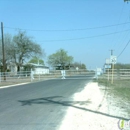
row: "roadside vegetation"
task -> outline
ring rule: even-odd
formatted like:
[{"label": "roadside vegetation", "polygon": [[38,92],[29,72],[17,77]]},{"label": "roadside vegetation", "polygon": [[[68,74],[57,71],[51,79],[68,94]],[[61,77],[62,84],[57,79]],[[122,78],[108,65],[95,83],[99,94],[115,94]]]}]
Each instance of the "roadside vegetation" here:
[{"label": "roadside vegetation", "polygon": [[125,109],[125,110],[129,115],[130,113],[130,81],[129,79],[125,80],[114,80],[114,81],[113,85],[110,80],[109,82],[107,79],[98,79],[97,81],[100,87],[101,86],[105,86],[106,88],[107,93],[110,97],[110,94],[113,98],[113,100],[119,99],[118,100],[117,106],[118,104],[121,108]]}]

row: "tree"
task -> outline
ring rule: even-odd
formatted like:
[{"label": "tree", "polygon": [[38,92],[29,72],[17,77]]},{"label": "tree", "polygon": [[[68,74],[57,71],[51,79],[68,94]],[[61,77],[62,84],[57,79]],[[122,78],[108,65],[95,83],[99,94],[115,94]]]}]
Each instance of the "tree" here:
[{"label": "tree", "polygon": [[130,64],[126,64],[118,63],[116,64],[115,64],[114,68],[117,69],[130,69]]},{"label": "tree", "polygon": [[78,62],[76,62],[72,64],[75,68],[78,67],[80,69],[86,69],[86,65],[82,63],[82,64]]},{"label": "tree", "polygon": [[40,64],[44,65],[44,61],[41,59],[35,56],[28,62],[31,63]]},{"label": "tree", "polygon": [[38,43],[33,42],[31,38],[27,36],[25,32],[23,32],[19,31],[18,34],[13,37],[13,42],[11,50],[12,51],[12,55],[11,55],[18,68],[18,72],[20,70],[20,66],[24,63],[22,62],[29,58],[37,55],[40,56],[44,53],[43,52],[40,46],[41,45],[36,44]]},{"label": "tree", "polygon": [[124,0],[124,2],[126,2],[130,1],[130,0]]},{"label": "tree", "polygon": [[81,69],[86,69],[86,65],[85,64],[81,64]]},{"label": "tree", "polygon": [[[4,35],[5,51],[5,57],[6,67],[8,63],[12,62],[16,64],[18,69],[19,72],[20,70],[20,66],[22,66],[24,62],[30,58],[35,56],[39,57],[44,55],[44,52],[40,46],[40,45],[34,42],[31,37],[27,36],[26,32],[19,31],[17,35],[13,36],[13,39],[10,34],[6,34]],[[2,53],[2,49],[0,49],[0,63],[2,63],[2,58],[3,60]],[[2,44],[0,44],[0,48],[2,48]]]},{"label": "tree", "polygon": [[48,64],[49,64],[53,67],[57,66],[61,66],[64,70],[65,68],[65,66],[70,64],[71,62],[72,64],[73,58],[72,56],[68,56],[67,51],[66,51],[62,49],[61,49],[59,50],[55,53],[49,56],[48,59]]}]

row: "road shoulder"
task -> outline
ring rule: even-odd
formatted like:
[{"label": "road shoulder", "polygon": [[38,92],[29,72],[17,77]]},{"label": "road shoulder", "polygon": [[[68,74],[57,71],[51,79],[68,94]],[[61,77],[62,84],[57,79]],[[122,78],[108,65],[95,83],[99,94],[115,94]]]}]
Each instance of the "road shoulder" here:
[{"label": "road shoulder", "polygon": [[63,120],[60,127],[59,126],[59,130],[83,130],[88,129],[93,130],[97,129],[102,130],[119,130],[118,125],[119,119],[120,119],[124,118],[119,115],[116,110],[116,115],[111,115],[110,112],[110,107],[108,106],[112,105],[107,101],[105,87],[98,86],[98,83],[94,82],[91,82],[87,84],[86,85],[82,91],[75,94],[73,98],[76,103],[77,101],[77,104],[75,104],[69,107],[67,111],[66,115]]}]

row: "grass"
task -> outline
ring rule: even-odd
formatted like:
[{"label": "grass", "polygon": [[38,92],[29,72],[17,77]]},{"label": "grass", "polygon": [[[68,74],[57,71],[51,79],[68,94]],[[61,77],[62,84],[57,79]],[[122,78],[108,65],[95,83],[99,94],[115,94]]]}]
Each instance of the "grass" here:
[{"label": "grass", "polygon": [[107,79],[99,79],[97,80],[99,85],[102,85],[107,87],[109,89],[105,89],[107,90],[107,94],[112,95],[110,96],[114,97],[115,100],[118,99],[118,104],[121,104],[118,106],[122,106],[120,107],[125,108],[125,110],[129,115],[130,113],[130,81],[129,79],[125,80],[114,80],[114,81],[112,85],[111,81],[107,81]]},{"label": "grass", "polygon": [[98,81],[99,85],[103,85],[109,88],[108,90],[114,94],[115,95],[124,99],[125,101],[125,99],[130,101],[130,80],[115,80],[112,85],[111,81],[108,81],[104,79],[99,79]]}]

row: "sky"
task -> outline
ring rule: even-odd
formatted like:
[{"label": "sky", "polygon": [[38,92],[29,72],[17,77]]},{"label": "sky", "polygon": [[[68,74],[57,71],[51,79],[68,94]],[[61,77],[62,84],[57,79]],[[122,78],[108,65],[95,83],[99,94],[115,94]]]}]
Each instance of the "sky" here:
[{"label": "sky", "polygon": [[45,62],[47,61],[47,57],[55,52],[60,49],[63,49],[68,52],[68,55],[73,56],[75,62],[84,63],[88,69],[94,69],[97,67],[102,68],[106,61],[110,56],[111,50],[113,50],[113,55],[117,57],[117,63],[130,63],[130,47],[129,43],[130,37],[130,2],[128,3],[123,0],[0,0],[0,22],[3,22],[4,26],[4,33],[8,33],[13,36],[17,34],[19,28],[20,30],[26,31],[27,35],[33,37],[34,41],[41,45],[44,50],[46,54],[46,57],[44,57]]}]

